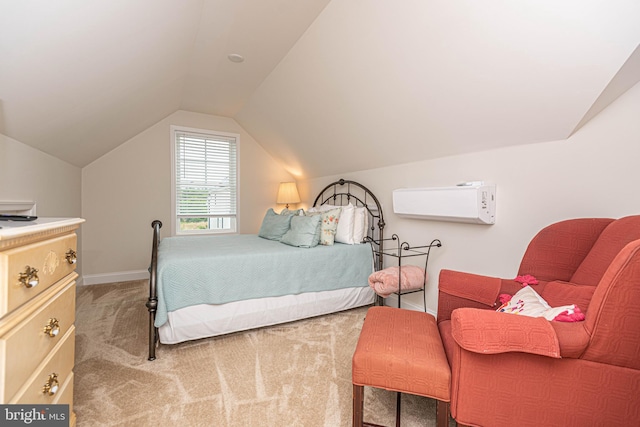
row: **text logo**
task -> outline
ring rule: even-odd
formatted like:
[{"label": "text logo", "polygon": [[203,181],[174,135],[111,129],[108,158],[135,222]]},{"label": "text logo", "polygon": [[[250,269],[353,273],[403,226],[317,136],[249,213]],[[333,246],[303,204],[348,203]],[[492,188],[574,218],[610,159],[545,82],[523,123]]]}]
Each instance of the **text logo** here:
[{"label": "text logo", "polygon": [[23,404],[7,405],[0,405],[0,425],[5,426],[27,426],[50,427],[69,427],[69,405],[62,404],[50,405],[35,405]]}]

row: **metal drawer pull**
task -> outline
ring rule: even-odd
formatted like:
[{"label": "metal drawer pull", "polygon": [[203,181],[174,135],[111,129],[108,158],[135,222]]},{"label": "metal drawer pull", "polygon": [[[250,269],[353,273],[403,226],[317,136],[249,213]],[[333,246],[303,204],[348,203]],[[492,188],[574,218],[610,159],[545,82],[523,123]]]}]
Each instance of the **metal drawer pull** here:
[{"label": "metal drawer pull", "polygon": [[51,396],[55,395],[59,389],[59,383],[57,377],[58,377],[56,373],[52,373],[43,387],[43,393],[48,395]]},{"label": "metal drawer pull", "polygon": [[39,282],[39,279],[37,275],[38,270],[26,265],[25,272],[19,274],[19,280],[25,287],[30,288],[37,286]]},{"label": "metal drawer pull", "polygon": [[57,336],[58,335],[60,331],[60,327],[58,319],[54,318],[50,318],[48,322],[44,329],[44,333],[53,338]]},{"label": "metal drawer pull", "polygon": [[71,249],[68,249],[70,250],[66,252],[65,257],[68,263],[71,264],[75,264],[77,261],[77,254],[75,250]]}]

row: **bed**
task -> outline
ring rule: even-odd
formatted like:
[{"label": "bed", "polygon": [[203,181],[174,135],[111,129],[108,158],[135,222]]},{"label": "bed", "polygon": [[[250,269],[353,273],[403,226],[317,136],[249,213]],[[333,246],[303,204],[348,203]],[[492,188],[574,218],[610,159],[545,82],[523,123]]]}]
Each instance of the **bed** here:
[{"label": "bed", "polygon": [[[149,313],[149,361],[156,358],[156,347],[159,343],[172,344],[288,322],[345,310],[374,303],[376,295],[368,285],[367,278],[374,271],[382,268],[382,249],[384,222],[382,208],[376,196],[361,183],[342,179],[326,186],[317,196],[310,211],[314,211],[324,219],[326,212],[335,212],[335,207],[341,207],[340,212],[357,212],[364,216],[360,231],[355,231],[359,241],[339,240],[333,245],[318,245],[310,248],[293,246],[278,240],[265,239],[263,235],[243,234],[212,236],[185,236],[160,238],[161,221],[152,221],[153,234],[149,297],[146,303]],[[340,226],[347,224],[346,219]]]}]

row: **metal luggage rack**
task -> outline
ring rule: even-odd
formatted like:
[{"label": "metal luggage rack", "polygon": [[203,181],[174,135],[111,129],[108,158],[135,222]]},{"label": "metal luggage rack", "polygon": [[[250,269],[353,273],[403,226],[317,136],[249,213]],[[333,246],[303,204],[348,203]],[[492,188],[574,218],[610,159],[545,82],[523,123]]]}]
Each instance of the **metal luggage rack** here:
[{"label": "metal luggage rack", "polygon": [[[412,246],[407,242],[401,242],[397,235],[393,234],[391,238],[376,241],[368,237],[364,240],[374,243],[380,247],[386,248],[378,253],[379,257],[386,256],[396,258],[398,267],[398,291],[393,293],[398,295],[398,308],[401,308],[401,296],[417,292],[423,292],[423,303],[425,313],[426,311],[426,294],[425,290],[427,278],[427,268],[431,249],[435,247],[441,247],[443,243],[438,239],[433,239],[430,244],[419,246]],[[423,278],[423,284],[421,288],[412,290],[402,291],[402,282],[401,278],[402,268],[402,260],[406,258],[418,257],[425,256],[424,268],[425,274]],[[396,241],[396,247],[389,248],[388,245],[380,246],[383,241]],[[372,251],[375,260],[376,254],[372,246]]]}]

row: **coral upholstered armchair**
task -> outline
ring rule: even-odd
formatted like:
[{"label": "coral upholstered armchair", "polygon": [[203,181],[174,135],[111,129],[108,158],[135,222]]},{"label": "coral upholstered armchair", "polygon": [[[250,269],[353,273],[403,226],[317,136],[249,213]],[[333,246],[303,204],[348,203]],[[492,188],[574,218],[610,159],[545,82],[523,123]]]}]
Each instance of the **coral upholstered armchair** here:
[{"label": "coral upholstered armchair", "polygon": [[528,245],[517,275],[533,275],[540,283],[531,286],[553,307],[576,304],[585,315],[584,320],[569,323],[497,312],[500,293],[512,295],[522,288],[522,284],[515,281],[445,270],[441,270],[439,285],[438,324],[451,370],[451,413],[459,424],[477,426],[585,426],[640,425],[640,215],[617,219],[578,219],[559,222],[541,230]]}]

